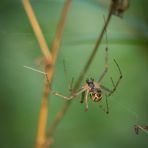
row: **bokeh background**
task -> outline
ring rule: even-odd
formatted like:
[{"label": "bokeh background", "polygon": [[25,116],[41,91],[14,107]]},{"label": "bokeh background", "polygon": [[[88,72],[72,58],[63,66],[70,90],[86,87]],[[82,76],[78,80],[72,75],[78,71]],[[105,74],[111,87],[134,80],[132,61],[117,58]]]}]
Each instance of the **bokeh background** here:
[{"label": "bokeh background", "polygon": [[[130,8],[124,15],[123,19],[113,16],[111,21],[107,30],[108,36],[109,58],[109,71],[102,83],[106,86],[111,88],[110,75],[114,80],[118,78],[118,71],[113,61],[113,57],[117,60],[123,73],[123,78],[117,90],[109,99],[109,104],[110,114],[106,115],[99,107],[99,105],[89,100],[89,110],[86,114],[84,105],[79,103],[79,98],[74,100],[70,108],[62,121],[58,127],[54,136],[55,141],[54,148],[109,148],[141,148],[139,147],[148,148],[148,134],[140,132],[139,136],[135,134],[133,126],[137,123],[143,125],[148,125],[148,48],[148,17],[147,8],[148,4],[147,0],[131,0]],[[39,113],[40,109],[44,78],[41,74],[23,68],[23,65],[34,67],[38,69],[42,69],[40,62],[42,55],[38,44],[22,5],[21,0],[0,0],[0,148],[29,148],[34,147],[36,138]],[[53,89],[57,90],[63,94],[68,95],[68,85],[72,77],[77,78],[92,50],[99,33],[103,25],[103,15],[107,16],[109,5],[109,0],[73,0],[71,9],[68,15],[58,58],[56,65],[56,69],[53,82]],[[49,47],[51,47],[52,43],[63,6],[65,0],[30,0],[33,7],[40,25],[47,40]],[[86,78],[92,77],[97,79],[104,68],[104,58],[106,43],[104,38],[101,45],[95,57],[94,61],[90,69],[86,75]],[[48,128],[57,112],[66,102],[62,99],[51,95],[49,105]],[[63,59],[66,64],[66,74],[64,73],[63,64]],[[105,108],[103,99],[101,103]]]}]

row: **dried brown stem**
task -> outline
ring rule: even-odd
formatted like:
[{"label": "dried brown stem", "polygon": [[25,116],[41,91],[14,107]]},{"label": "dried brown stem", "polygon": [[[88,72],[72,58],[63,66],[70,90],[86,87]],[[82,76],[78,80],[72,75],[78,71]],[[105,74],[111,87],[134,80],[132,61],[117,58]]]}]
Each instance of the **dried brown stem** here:
[{"label": "dried brown stem", "polygon": [[52,58],[51,60],[51,56],[50,51],[44,37],[40,27],[37,20],[32,8],[32,7],[29,0],[22,0],[23,5],[25,10],[30,22],[33,29],[36,37],[38,41],[40,48],[45,58],[48,62],[51,62]]},{"label": "dried brown stem", "polygon": [[95,56],[101,42],[104,34],[111,18],[112,12],[112,8],[109,13],[106,21],[101,32],[99,36],[92,52],[89,58],[84,67],[84,68],[81,73],[75,85],[74,90],[75,91],[80,85],[80,84],[82,81],[90,66]]},{"label": "dried brown stem", "polygon": [[46,128],[48,113],[48,99],[49,91],[48,86],[49,88],[48,83],[49,82],[45,81],[44,88],[43,96],[41,102],[41,106],[38,125],[37,135],[36,144],[36,148],[43,148],[43,146],[45,142],[46,137],[45,132],[46,134]]},{"label": "dried brown stem", "polygon": [[[44,37],[37,20],[34,13],[31,5],[29,0],[23,0],[23,5],[30,22],[35,34],[39,44],[41,50],[43,54],[43,55],[48,63],[51,63],[52,59],[51,60],[51,55],[48,48],[47,44]],[[47,119],[48,111],[48,92],[49,94],[48,84],[49,83],[45,82],[43,95],[41,104],[41,108],[39,118],[38,128],[37,135],[37,143],[36,147],[39,148],[41,148],[45,140],[45,132]]]},{"label": "dried brown stem", "polygon": [[71,0],[66,0],[64,6],[62,14],[59,22],[58,25],[55,37],[53,43],[51,50],[52,56],[52,65],[51,70],[50,68],[47,72],[48,74],[48,78],[49,80],[52,79],[53,74],[54,70],[54,67],[57,57],[61,42],[63,30],[64,30],[65,21],[68,13],[69,7],[70,9]]},{"label": "dried brown stem", "polygon": [[51,48],[53,60],[54,63],[56,61],[57,55],[60,45],[61,41],[61,37],[64,29],[65,21],[68,11],[69,8],[71,3],[71,0],[66,0],[63,11],[61,17],[61,18],[58,25],[54,41],[53,42],[52,48]]},{"label": "dried brown stem", "polygon": [[52,123],[51,128],[49,128],[47,135],[47,141],[49,137],[49,140],[51,136],[52,136],[56,129],[58,125],[62,119],[61,117],[63,117],[68,109],[71,102],[72,101],[66,101],[66,104],[68,105],[64,105],[64,106],[57,114],[55,119]]},{"label": "dried brown stem", "polygon": [[51,55],[48,48],[47,44],[44,38],[34,13],[30,3],[29,0],[23,0],[22,2],[31,24],[34,31],[39,44],[42,52],[46,60],[45,67],[48,77],[48,83],[46,80],[44,86],[44,90],[42,99],[40,113],[38,126],[37,141],[36,148],[41,148],[45,147],[46,140],[46,136],[45,133],[47,120],[48,110],[48,103],[49,89],[49,85],[51,84],[54,71],[54,67],[57,57],[58,51],[60,46],[62,34],[64,29],[65,20],[68,13],[68,10],[70,6],[71,0],[66,0],[61,18],[59,22],[56,35],[53,43],[52,50],[52,57]]},{"label": "dried brown stem", "polygon": [[[90,66],[95,56],[100,44],[104,34],[111,19],[113,9],[113,5],[112,4],[108,15],[108,16],[101,32],[96,43],[92,52],[87,62],[86,61],[86,66],[85,64],[84,68],[81,73],[77,81],[76,82],[72,92],[73,93],[78,89],[82,81]],[[73,100],[68,100],[70,101],[66,101],[65,105],[62,108],[57,114],[49,130],[48,131],[47,136],[48,134],[48,138],[49,138],[53,135],[55,131],[57,126],[58,126],[60,122],[63,118],[65,114],[69,108],[72,101]]]}]

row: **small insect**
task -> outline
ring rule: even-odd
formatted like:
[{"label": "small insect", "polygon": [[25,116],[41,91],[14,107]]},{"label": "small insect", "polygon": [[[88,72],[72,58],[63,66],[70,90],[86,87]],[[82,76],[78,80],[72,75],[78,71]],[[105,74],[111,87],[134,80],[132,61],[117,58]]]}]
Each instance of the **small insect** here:
[{"label": "small insect", "polygon": [[134,129],[136,134],[139,135],[139,130],[144,131],[142,132],[148,133],[148,126],[135,125],[134,124]]},{"label": "small insect", "polygon": [[113,9],[112,13],[117,16],[122,17],[124,12],[129,8],[129,0],[112,0],[113,8]]}]

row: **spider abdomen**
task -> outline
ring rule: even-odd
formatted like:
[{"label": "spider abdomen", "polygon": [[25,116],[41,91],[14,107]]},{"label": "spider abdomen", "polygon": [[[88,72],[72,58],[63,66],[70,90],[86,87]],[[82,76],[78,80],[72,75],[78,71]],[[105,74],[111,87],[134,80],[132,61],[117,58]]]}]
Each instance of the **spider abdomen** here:
[{"label": "spider abdomen", "polygon": [[100,89],[95,87],[91,89],[90,88],[89,94],[90,92],[90,98],[95,102],[99,102],[102,98],[102,93]]}]

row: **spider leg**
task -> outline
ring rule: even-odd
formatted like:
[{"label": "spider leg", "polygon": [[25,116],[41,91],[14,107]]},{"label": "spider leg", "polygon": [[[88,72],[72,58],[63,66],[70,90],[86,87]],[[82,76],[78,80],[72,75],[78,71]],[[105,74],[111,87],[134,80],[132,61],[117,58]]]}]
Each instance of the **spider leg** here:
[{"label": "spider leg", "polygon": [[99,82],[103,79],[108,70],[108,47],[106,47],[105,52],[106,50],[105,63],[105,68],[100,77],[98,81]]},{"label": "spider leg", "polygon": [[108,104],[107,95],[105,93],[106,99],[106,108],[102,105],[99,104],[100,109],[107,114],[109,114],[109,108]]},{"label": "spider leg", "polygon": [[85,111],[88,111],[88,96],[89,90],[87,90],[85,96]]},{"label": "spider leg", "polygon": [[107,97],[106,95],[106,108],[107,106],[106,110],[106,114],[109,114],[109,109]]},{"label": "spider leg", "polygon": [[54,91],[50,88],[51,93],[56,96],[63,98],[67,100],[71,100],[73,98],[77,96],[81,93],[85,91],[86,88],[82,87],[80,90],[74,93],[69,96],[65,96],[61,94],[56,91]]},{"label": "spider leg", "polygon": [[65,75],[65,79],[69,90],[71,93],[72,91],[73,86],[74,78],[73,76],[69,85],[68,79],[68,75],[67,72],[66,63],[64,59],[63,61],[63,66]]},{"label": "spider leg", "polygon": [[[66,62],[64,58],[63,61],[63,66],[65,77],[66,82],[67,86],[69,85],[68,82],[68,76],[66,66]],[[68,88],[69,88],[69,87],[68,86]]]},{"label": "spider leg", "polygon": [[[100,87],[104,90],[105,90],[105,92],[111,93],[112,91],[112,90],[108,88],[101,84],[100,83]],[[107,94],[106,93],[106,95],[107,95]]]},{"label": "spider leg", "polygon": [[[105,60],[105,68],[100,77],[98,81],[99,82],[103,79],[108,70],[108,44],[107,35],[107,31],[105,30],[106,44],[105,53],[106,51]],[[106,22],[105,17],[103,15],[104,21],[105,24]]]},{"label": "spider leg", "polygon": [[81,98],[80,103],[83,103],[85,98],[85,92],[86,94],[85,90],[83,93],[82,91],[82,95]]},{"label": "spider leg", "polygon": [[69,86],[69,91],[72,92],[74,80],[74,77],[72,77],[71,82]]},{"label": "spider leg", "polygon": [[111,81],[113,85],[113,88],[111,89],[109,89],[102,85],[100,85],[101,88],[107,92],[108,92],[107,95],[108,96],[112,95],[114,93],[118,86],[123,76],[122,75],[121,69],[120,68],[118,64],[114,58],[114,61],[117,67],[120,74],[120,75],[116,83],[115,83],[112,78],[111,76]]},{"label": "spider leg", "polygon": [[112,77],[110,78],[112,83],[113,87],[117,87],[116,86],[114,82]]},{"label": "spider leg", "polygon": [[115,84],[112,78],[111,79],[112,83],[114,87],[113,87],[112,91],[107,95],[109,96],[113,94],[111,93],[114,93],[118,86],[123,76],[122,75],[121,69],[120,68],[118,64],[114,58],[114,61],[118,69],[119,73],[120,74],[118,79],[116,83]]}]

